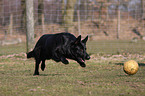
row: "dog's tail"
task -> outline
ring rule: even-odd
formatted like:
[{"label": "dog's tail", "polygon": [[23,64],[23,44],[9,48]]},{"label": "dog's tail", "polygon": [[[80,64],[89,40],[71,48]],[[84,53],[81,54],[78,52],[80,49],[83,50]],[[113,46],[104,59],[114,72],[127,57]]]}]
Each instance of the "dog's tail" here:
[{"label": "dog's tail", "polygon": [[34,51],[29,51],[31,52],[27,53],[27,58],[31,58],[34,57]]}]

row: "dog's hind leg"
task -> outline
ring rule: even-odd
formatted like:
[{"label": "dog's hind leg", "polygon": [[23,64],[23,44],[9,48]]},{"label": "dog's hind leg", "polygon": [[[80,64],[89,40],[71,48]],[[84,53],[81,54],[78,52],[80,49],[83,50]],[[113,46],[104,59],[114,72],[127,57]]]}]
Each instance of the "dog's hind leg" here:
[{"label": "dog's hind leg", "polygon": [[41,66],[41,70],[44,71],[45,67],[45,60],[42,60]]},{"label": "dog's hind leg", "polygon": [[39,75],[39,65],[41,61],[42,60],[36,60],[35,68],[34,75]]},{"label": "dog's hind leg", "polygon": [[35,68],[34,75],[39,75],[39,65],[42,60],[41,61],[40,55],[41,51],[41,47],[39,46],[40,47],[36,47],[34,50],[35,56],[34,54],[36,65],[35,63]]}]

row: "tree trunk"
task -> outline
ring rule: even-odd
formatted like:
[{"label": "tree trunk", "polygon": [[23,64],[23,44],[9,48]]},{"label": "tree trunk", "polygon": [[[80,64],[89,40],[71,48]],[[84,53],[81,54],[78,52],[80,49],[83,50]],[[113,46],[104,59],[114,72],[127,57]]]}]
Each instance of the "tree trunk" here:
[{"label": "tree trunk", "polygon": [[43,1],[45,0],[38,0],[38,24],[41,25],[42,23],[42,16],[44,13],[44,5]]},{"label": "tree trunk", "polygon": [[34,9],[33,0],[26,0],[26,33],[27,47],[27,52],[32,50],[32,49],[34,46],[35,41],[34,38]]},{"label": "tree trunk", "polygon": [[141,1],[142,5],[142,11],[143,9],[142,13],[143,11],[142,15],[142,19],[145,19],[145,0],[141,0],[142,2]]},{"label": "tree trunk", "polygon": [[67,30],[73,25],[74,13],[74,8],[76,1],[77,0],[67,0],[66,7],[66,11],[64,7],[65,5],[64,0],[63,1],[62,6],[63,12],[62,10],[63,18],[63,23],[65,27]]},{"label": "tree trunk", "polygon": [[26,24],[26,9],[25,0],[21,0],[21,8],[22,12],[21,15],[22,13],[21,22],[21,28],[25,28]]}]

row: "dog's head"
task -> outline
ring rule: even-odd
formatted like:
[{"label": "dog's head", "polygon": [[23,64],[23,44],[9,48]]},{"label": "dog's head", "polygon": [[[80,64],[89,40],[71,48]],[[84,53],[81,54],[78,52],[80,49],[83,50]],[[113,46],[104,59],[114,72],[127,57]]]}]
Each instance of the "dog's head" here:
[{"label": "dog's head", "polygon": [[71,48],[72,55],[73,55],[75,60],[79,63],[81,67],[86,67],[85,62],[85,60],[89,60],[90,58],[91,57],[87,54],[86,49],[86,43],[88,39],[88,36],[86,36],[86,38],[81,41],[81,36],[82,35],[78,36],[74,42],[72,43]]}]

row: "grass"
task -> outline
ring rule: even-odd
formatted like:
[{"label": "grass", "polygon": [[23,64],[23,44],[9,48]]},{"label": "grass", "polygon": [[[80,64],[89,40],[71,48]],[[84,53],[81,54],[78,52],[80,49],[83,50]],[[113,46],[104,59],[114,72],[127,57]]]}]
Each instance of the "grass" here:
[{"label": "grass", "polygon": [[15,54],[13,53],[17,54],[21,52],[25,52],[27,50],[25,48],[26,44],[25,43],[21,43],[21,44],[14,45],[4,46],[0,46],[0,56],[4,55]]},{"label": "grass", "polygon": [[119,54],[127,53],[132,54],[145,54],[145,41],[143,41],[141,40],[136,43],[134,43],[128,40],[129,41],[121,40],[114,40],[116,41],[112,40],[107,40],[109,41],[105,40],[105,41],[103,40],[101,41],[91,41],[88,43],[87,44],[88,49],[89,53],[96,54]]},{"label": "grass", "polygon": [[[1,96],[57,96],[144,96],[145,94],[145,76],[144,78],[145,70],[145,64],[140,62],[143,62],[145,59],[141,61],[138,60],[140,63],[139,71],[134,75],[129,76],[124,73],[122,67],[123,67],[123,63],[125,60],[123,61],[118,59],[106,60],[100,60],[92,59],[86,62],[87,66],[86,68],[82,68],[74,61],[70,60],[70,64],[69,65],[65,65],[61,63],[57,63],[51,60],[47,61],[46,63],[46,67],[45,71],[40,71],[40,76],[33,76],[34,66],[34,60],[32,59],[27,60],[24,55],[20,56],[16,56],[3,58],[0,57],[0,92]],[[127,41],[128,42],[122,41],[117,41],[121,43],[119,44],[115,41],[114,42],[110,41],[99,41],[97,42],[89,42],[88,45],[88,53],[92,53],[97,55],[98,53],[102,56],[106,54],[123,54],[120,52],[127,52],[131,54],[136,54],[135,53],[144,55],[143,50],[145,49],[145,45],[143,45],[144,42],[137,43],[138,46],[132,47],[133,51],[130,50],[129,46],[134,46],[133,45],[133,44]],[[11,54],[25,52],[25,44],[17,44],[19,45],[12,46],[8,46],[0,47],[0,53],[2,56]],[[117,53],[119,45],[121,50],[124,50]],[[100,47],[95,47],[96,45],[97,43]],[[122,46],[127,46],[129,47],[121,47]],[[114,46],[111,46],[112,42]],[[111,49],[111,47],[113,48],[115,49]],[[137,57],[136,60],[138,59]]]}]

